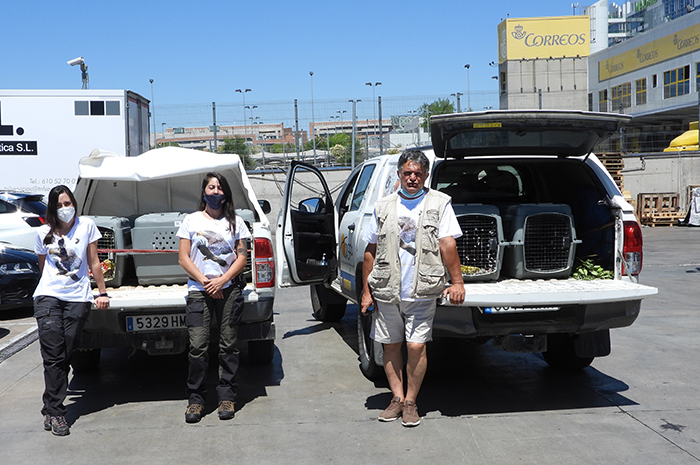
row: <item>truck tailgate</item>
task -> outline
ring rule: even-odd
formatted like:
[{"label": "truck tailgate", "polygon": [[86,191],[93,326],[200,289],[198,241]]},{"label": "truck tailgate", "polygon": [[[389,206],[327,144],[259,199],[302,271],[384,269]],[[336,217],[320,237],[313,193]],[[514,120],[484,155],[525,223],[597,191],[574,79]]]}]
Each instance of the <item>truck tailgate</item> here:
[{"label": "truck tailgate", "polygon": [[[658,293],[656,288],[619,280],[594,280],[586,281],[573,279],[555,280],[523,280],[512,279],[489,283],[465,283],[465,301],[461,306],[479,307],[488,306],[506,307],[511,306],[544,306],[600,303],[639,300]],[[452,305],[445,299],[439,299],[438,305]]]},{"label": "truck tailgate", "polygon": [[107,290],[110,297],[110,306],[117,308],[122,307],[126,308],[173,307],[180,307],[184,309],[185,302],[187,295],[187,285],[164,285],[162,286],[122,286],[118,288],[108,288]]}]

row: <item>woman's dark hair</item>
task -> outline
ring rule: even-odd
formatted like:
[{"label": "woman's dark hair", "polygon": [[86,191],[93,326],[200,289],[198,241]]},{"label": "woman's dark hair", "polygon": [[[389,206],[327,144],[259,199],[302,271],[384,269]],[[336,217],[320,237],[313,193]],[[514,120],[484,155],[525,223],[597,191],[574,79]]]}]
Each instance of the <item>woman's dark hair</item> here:
[{"label": "woman's dark hair", "polygon": [[199,207],[199,210],[204,210],[206,207],[206,203],[204,200],[205,190],[211,178],[216,178],[218,181],[224,193],[225,198],[225,202],[223,205],[223,216],[229,221],[229,231],[235,232],[236,228],[236,218],[235,207],[232,196],[232,192],[227,180],[221,173],[215,172],[210,172],[205,175],[202,185],[201,195]]},{"label": "woman's dark hair", "polygon": [[45,217],[46,222],[50,225],[50,230],[44,239],[44,244],[50,244],[53,240],[53,233],[58,230],[59,222],[60,221],[57,214],[59,196],[64,193],[68,195],[72,203],[76,210],[76,214],[77,216],[78,207],[76,199],[70,189],[64,185],[60,185],[53,187],[49,193],[47,207]]}]

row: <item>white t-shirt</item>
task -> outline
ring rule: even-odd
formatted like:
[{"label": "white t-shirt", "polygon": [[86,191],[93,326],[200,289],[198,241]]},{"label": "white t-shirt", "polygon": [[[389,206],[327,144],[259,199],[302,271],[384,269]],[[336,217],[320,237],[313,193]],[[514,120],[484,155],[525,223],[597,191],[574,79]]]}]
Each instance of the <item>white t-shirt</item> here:
[{"label": "white t-shirt", "polygon": [[102,237],[94,222],[88,218],[76,217],[74,225],[67,235],[62,237],[54,234],[52,243],[44,246],[44,239],[50,231],[50,225],[43,225],[38,229],[34,248],[36,254],[46,256],[41,277],[33,296],[49,296],[70,302],[88,302],[94,300],[90,282],[87,253],[87,248],[89,244],[96,241]]},{"label": "white t-shirt", "polygon": [[[216,219],[211,219],[205,216],[200,210],[186,216],[179,228],[177,237],[191,240],[190,258],[198,269],[208,278],[215,278],[223,275],[237,258],[235,247],[236,241],[250,238],[251,234],[241,216],[236,216],[236,224],[235,233],[230,233],[228,220],[224,218]],[[188,282],[188,290],[195,290],[204,291],[204,287],[198,282],[190,278]],[[227,283],[224,288],[231,284]]]},{"label": "white t-shirt", "polygon": [[[405,199],[399,195],[397,202],[397,216],[399,225],[399,255],[402,272],[402,285],[400,295],[401,300],[406,301],[416,300],[409,297],[414,277],[416,252],[415,245],[417,225],[424,207],[425,194],[416,199]],[[451,236],[455,238],[462,236],[462,231],[450,202],[448,202],[442,214],[438,230],[438,239]],[[363,238],[367,243],[376,244],[377,240],[377,219],[375,211],[367,229],[364,233]]]}]

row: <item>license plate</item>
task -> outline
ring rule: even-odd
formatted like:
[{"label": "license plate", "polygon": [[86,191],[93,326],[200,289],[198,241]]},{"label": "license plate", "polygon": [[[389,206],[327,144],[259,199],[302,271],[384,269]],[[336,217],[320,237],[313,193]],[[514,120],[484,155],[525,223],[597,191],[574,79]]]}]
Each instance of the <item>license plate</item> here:
[{"label": "license plate", "polygon": [[482,309],[483,313],[488,314],[513,313],[532,312],[547,312],[556,311],[560,310],[560,307],[508,307],[485,307]]},{"label": "license plate", "polygon": [[127,332],[154,331],[186,328],[185,314],[164,314],[162,315],[154,315],[132,316],[126,317],[126,328]]}]

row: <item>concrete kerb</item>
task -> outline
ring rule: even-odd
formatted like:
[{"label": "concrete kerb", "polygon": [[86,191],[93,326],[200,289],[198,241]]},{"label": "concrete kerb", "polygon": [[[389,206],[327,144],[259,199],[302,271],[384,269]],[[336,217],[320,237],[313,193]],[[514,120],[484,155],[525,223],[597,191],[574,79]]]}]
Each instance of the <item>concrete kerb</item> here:
[{"label": "concrete kerb", "polygon": [[20,351],[38,339],[38,327],[35,325],[20,334],[0,346],[0,363],[1,363],[16,353]]}]

